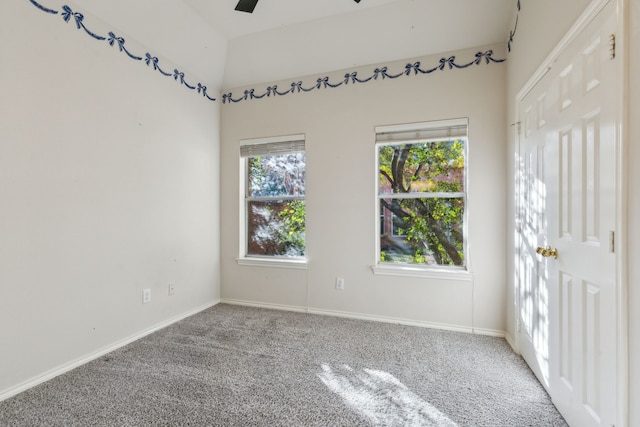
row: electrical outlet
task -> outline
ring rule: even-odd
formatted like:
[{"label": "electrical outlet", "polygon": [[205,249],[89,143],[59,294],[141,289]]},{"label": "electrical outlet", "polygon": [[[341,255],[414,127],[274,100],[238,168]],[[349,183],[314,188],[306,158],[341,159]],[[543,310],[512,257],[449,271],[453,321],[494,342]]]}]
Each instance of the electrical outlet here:
[{"label": "electrical outlet", "polygon": [[338,277],[336,279],[335,288],[340,291],[344,290],[344,278]]},{"label": "electrical outlet", "polygon": [[142,303],[145,304],[151,302],[151,289],[144,289],[143,292],[143,299]]},{"label": "electrical outlet", "polygon": [[172,282],[171,281],[168,285],[168,295],[174,295],[175,293],[175,284]]}]

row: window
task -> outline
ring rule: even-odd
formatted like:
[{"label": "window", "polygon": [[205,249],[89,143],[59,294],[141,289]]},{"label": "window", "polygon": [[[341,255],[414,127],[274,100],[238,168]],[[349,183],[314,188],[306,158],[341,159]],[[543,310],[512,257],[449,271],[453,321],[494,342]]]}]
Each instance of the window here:
[{"label": "window", "polygon": [[438,266],[462,270],[467,267],[466,250],[466,175],[467,119],[416,124],[380,127],[376,128],[377,174],[377,216],[380,220],[376,264],[389,266],[398,265],[415,267]]},{"label": "window", "polygon": [[290,259],[302,259],[305,254],[305,174],[306,165],[304,135],[244,141],[240,147],[242,178],[241,180],[244,194],[244,230],[241,230],[243,252],[240,257],[264,257]]}]

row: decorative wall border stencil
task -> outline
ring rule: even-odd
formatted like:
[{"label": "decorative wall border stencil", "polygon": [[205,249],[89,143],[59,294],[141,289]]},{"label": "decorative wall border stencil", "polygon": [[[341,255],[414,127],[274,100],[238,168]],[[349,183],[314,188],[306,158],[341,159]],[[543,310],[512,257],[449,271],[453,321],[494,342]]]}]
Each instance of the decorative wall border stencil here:
[{"label": "decorative wall border stencil", "polygon": [[124,53],[130,58],[137,61],[144,61],[147,66],[152,66],[154,71],[157,71],[167,77],[172,77],[182,85],[191,90],[195,90],[204,97],[211,101],[215,101],[215,98],[211,97],[207,94],[207,87],[199,83],[193,85],[189,84],[185,79],[184,73],[175,68],[173,73],[164,71],[158,64],[159,59],[147,52],[144,56],[135,55],[125,47],[125,39],[116,35],[110,31],[107,36],[98,35],[87,28],[84,23],[84,14],[73,11],[69,6],[65,5],[62,7],[62,11],[54,10],[46,7],[34,0],[29,0],[33,5],[43,12],[54,15],[60,14],[64,22],[68,23],[73,19],[76,25],[77,29],[82,30],[94,39],[100,41],[105,41],[112,47],[116,44],[119,51]]},{"label": "decorative wall border stencil", "polygon": [[513,30],[510,31],[509,39],[507,44],[508,52],[511,52],[511,49],[515,35],[517,30],[519,14],[521,9],[521,0],[517,0],[517,9],[515,22]]},{"label": "decorative wall border stencil", "polygon": [[[331,88],[336,88],[344,85],[369,82],[375,80],[396,79],[402,76],[429,74],[438,71],[458,69],[463,69],[474,65],[479,66],[483,64],[499,63],[504,62],[506,58],[497,59],[493,57],[493,50],[476,52],[474,60],[460,64],[456,62],[456,56],[442,57],[437,65],[431,68],[423,69],[419,61],[406,64],[403,71],[390,73],[387,66],[374,68],[372,75],[361,79],[356,71],[345,74],[343,80],[331,82],[329,76],[318,78],[313,85],[305,86],[302,81],[292,82],[287,90],[280,91],[276,85],[268,86],[265,91],[258,94],[254,88],[246,90],[242,96],[235,98],[231,92],[222,95],[222,103],[234,103],[274,96],[283,96],[289,94]],[[60,11],[45,7],[36,0],[27,0],[33,5],[43,12],[54,15],[60,14],[64,22],[68,23],[73,19],[78,30],[82,30],[95,40],[107,42],[110,47],[117,46],[119,51],[136,61],[142,61],[154,70],[167,77],[171,77],[190,90],[194,90],[210,101],[215,101],[216,99],[208,95],[206,86],[199,83],[193,85],[186,82],[184,73],[174,68],[173,73],[163,70],[159,64],[159,59],[147,52],[142,56],[134,54],[125,47],[125,39],[110,31],[107,36],[100,35],[88,29],[84,23],[84,17],[82,13],[73,11],[68,5],[64,5]],[[514,28],[510,32],[507,48],[510,53],[517,27],[521,4],[521,0],[517,0],[517,12]]]},{"label": "decorative wall border stencil", "polygon": [[387,78],[394,79],[404,76],[427,74],[448,69],[463,69],[475,65],[505,62],[506,59],[497,59],[493,57],[493,50],[488,50],[484,52],[476,52],[474,60],[461,64],[457,63],[455,56],[446,57],[441,58],[438,65],[432,68],[422,69],[420,61],[406,64],[404,70],[396,73],[390,73],[387,66],[375,68],[370,76],[363,78],[358,77],[358,72],[345,73],[343,80],[331,83],[328,76],[317,79],[315,84],[310,86],[305,87],[302,81],[292,82],[289,88],[283,91],[279,90],[277,85],[268,86],[263,93],[256,94],[256,89],[251,89],[245,90],[243,95],[235,99],[231,92],[222,95],[222,99],[223,103],[237,103],[243,101],[263,98],[273,96],[281,96],[289,94],[329,88],[336,88],[343,85],[362,83],[366,83],[379,78],[383,80]]}]

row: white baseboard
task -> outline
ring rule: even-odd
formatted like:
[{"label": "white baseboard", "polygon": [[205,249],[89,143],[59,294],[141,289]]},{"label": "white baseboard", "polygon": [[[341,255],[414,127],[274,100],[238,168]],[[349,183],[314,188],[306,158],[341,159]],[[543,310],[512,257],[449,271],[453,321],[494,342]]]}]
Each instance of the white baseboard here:
[{"label": "white baseboard", "polygon": [[513,350],[516,354],[520,354],[518,349],[517,348],[515,341],[509,334],[505,333],[504,336],[504,337]]},{"label": "white baseboard", "polygon": [[0,402],[47,381],[122,347],[181,320],[221,303],[253,307],[306,313],[347,318],[428,328],[502,337],[515,349],[512,339],[503,331],[475,328],[463,326],[405,319],[348,312],[269,303],[223,298],[200,306],[159,323],[153,326],[80,358],[57,367],[0,393]]},{"label": "white baseboard", "polygon": [[272,309],[286,311],[303,312],[305,313],[309,311],[305,307],[277,304],[258,302],[251,301],[223,298],[219,301],[225,304],[245,306],[251,307]]},{"label": "white baseboard", "polygon": [[421,327],[459,332],[472,333],[472,328],[464,326],[445,324],[430,322],[383,316],[361,314],[359,313],[348,312],[320,309],[310,308],[307,312],[315,314],[332,316],[379,322],[386,323],[390,323],[411,326]]},{"label": "white baseboard", "polygon": [[221,303],[271,309],[300,312],[323,315],[388,323],[400,324],[402,325],[422,327],[468,333],[472,333],[500,337],[505,337],[505,331],[473,328],[470,326],[463,326],[405,319],[348,312],[305,307],[284,305],[242,300],[221,298]]},{"label": "white baseboard", "polygon": [[125,346],[150,334],[197,313],[219,304],[220,299],[214,301],[200,306],[159,323],[153,326],[82,357],[52,369],[4,391],[0,392],[0,402],[47,381],[100,357],[117,349]]},{"label": "white baseboard", "polygon": [[507,337],[505,331],[499,330],[488,329],[480,328],[474,328],[473,333],[480,335],[491,336],[496,337],[503,338]]}]

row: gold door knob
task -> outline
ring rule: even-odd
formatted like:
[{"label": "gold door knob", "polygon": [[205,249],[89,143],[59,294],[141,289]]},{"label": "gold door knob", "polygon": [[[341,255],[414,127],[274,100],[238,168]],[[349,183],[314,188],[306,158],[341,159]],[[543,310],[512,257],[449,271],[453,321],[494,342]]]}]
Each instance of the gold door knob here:
[{"label": "gold door knob", "polygon": [[544,257],[551,257],[555,259],[559,258],[558,257],[558,253],[557,249],[547,246],[546,248],[538,247],[537,246],[536,252]]}]

